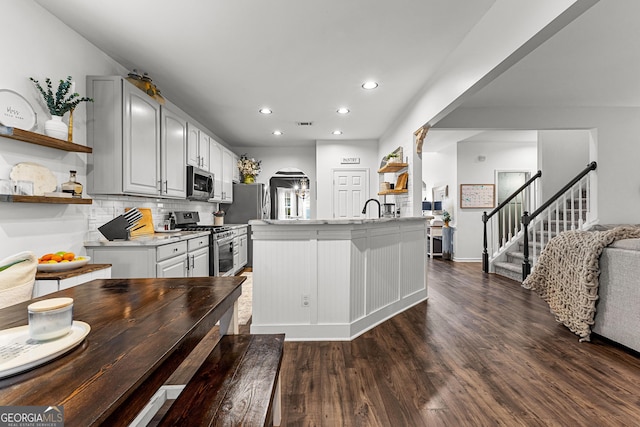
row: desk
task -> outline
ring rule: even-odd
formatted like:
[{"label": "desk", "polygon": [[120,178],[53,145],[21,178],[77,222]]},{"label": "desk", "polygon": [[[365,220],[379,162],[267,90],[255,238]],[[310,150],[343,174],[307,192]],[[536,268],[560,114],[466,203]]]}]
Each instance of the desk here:
[{"label": "desk", "polygon": [[[115,425],[128,425],[145,406],[153,395],[220,319],[221,331],[228,332],[233,325],[244,276],[233,277],[174,278],[170,279],[97,279],[82,285],[50,294],[46,298],[66,296],[74,299],[74,319],[86,322],[92,327],[84,342],[70,352],[57,359],[26,372],[0,380],[0,404],[26,406],[64,405],[65,426]],[[0,309],[0,330],[27,324],[27,307],[31,301]]]}]

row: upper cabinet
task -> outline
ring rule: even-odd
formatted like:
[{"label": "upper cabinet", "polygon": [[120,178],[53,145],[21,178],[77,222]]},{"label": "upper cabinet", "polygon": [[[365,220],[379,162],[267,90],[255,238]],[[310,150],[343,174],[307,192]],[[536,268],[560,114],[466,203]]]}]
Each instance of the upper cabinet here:
[{"label": "upper cabinet", "polygon": [[89,194],[117,195],[122,194],[184,198],[186,196],[185,165],[186,122],[168,109],[161,113],[162,107],[153,99],[120,76],[87,76],[87,93],[95,101],[87,104],[88,112],[87,143],[93,150],[93,156],[89,156],[87,179],[87,190]]},{"label": "upper cabinet", "polygon": [[223,147],[222,152],[222,198],[221,202],[226,203],[233,203],[233,180],[234,168],[237,169],[236,164],[234,161],[234,153],[227,149]]},{"label": "upper cabinet", "polygon": [[214,175],[214,196],[212,200],[218,202],[222,201],[223,173],[223,169],[222,164],[223,158],[222,153],[224,148],[219,144],[212,137],[210,140],[210,170]]},{"label": "upper cabinet", "polygon": [[233,153],[232,152],[233,162],[233,170],[232,181],[235,183],[239,183],[241,178],[239,169],[237,166],[239,160],[239,156],[237,154]]},{"label": "upper cabinet", "polygon": [[162,185],[161,192],[168,197],[186,198],[186,177],[185,168],[177,165],[186,165],[187,128],[187,123],[185,119],[165,106],[161,107],[161,167]]},{"label": "upper cabinet", "polygon": [[188,126],[187,159],[187,163],[192,166],[209,171],[210,169],[209,136],[207,135],[196,126],[189,122]]}]

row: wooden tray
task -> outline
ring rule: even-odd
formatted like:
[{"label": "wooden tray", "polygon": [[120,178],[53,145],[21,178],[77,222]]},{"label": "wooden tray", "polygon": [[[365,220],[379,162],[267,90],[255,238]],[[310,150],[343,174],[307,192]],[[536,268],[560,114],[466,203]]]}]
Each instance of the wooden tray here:
[{"label": "wooden tray", "polygon": [[397,182],[394,189],[396,190],[400,190],[407,189],[408,175],[407,171],[398,176]]}]

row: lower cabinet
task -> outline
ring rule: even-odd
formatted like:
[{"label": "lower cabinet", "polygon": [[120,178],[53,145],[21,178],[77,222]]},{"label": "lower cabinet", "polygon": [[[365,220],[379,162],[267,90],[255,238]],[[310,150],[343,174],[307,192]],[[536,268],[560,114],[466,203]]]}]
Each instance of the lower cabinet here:
[{"label": "lower cabinet", "polygon": [[145,246],[103,246],[87,247],[87,254],[92,257],[92,261],[112,264],[112,278],[129,278],[152,277],[165,278],[188,277],[204,277],[209,275],[209,235],[199,237],[161,245]]},{"label": "lower cabinet", "polygon": [[234,274],[236,274],[242,270],[247,264],[248,260],[248,242],[247,227],[246,226],[242,227],[238,227],[236,230],[236,235],[234,239]]},{"label": "lower cabinet", "polygon": [[209,256],[208,237],[202,237],[186,241],[158,247],[157,252],[162,254],[173,253],[171,258],[157,262],[156,269],[156,276],[169,278],[172,277],[204,277],[209,275]]}]

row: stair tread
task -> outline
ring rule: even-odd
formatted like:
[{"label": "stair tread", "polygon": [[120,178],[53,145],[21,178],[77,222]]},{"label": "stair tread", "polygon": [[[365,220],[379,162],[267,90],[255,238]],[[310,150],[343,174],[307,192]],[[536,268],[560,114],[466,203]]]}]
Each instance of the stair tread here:
[{"label": "stair tread", "polygon": [[493,267],[499,268],[497,267],[502,268],[508,270],[519,273],[523,270],[521,265],[507,262],[495,262]]}]

